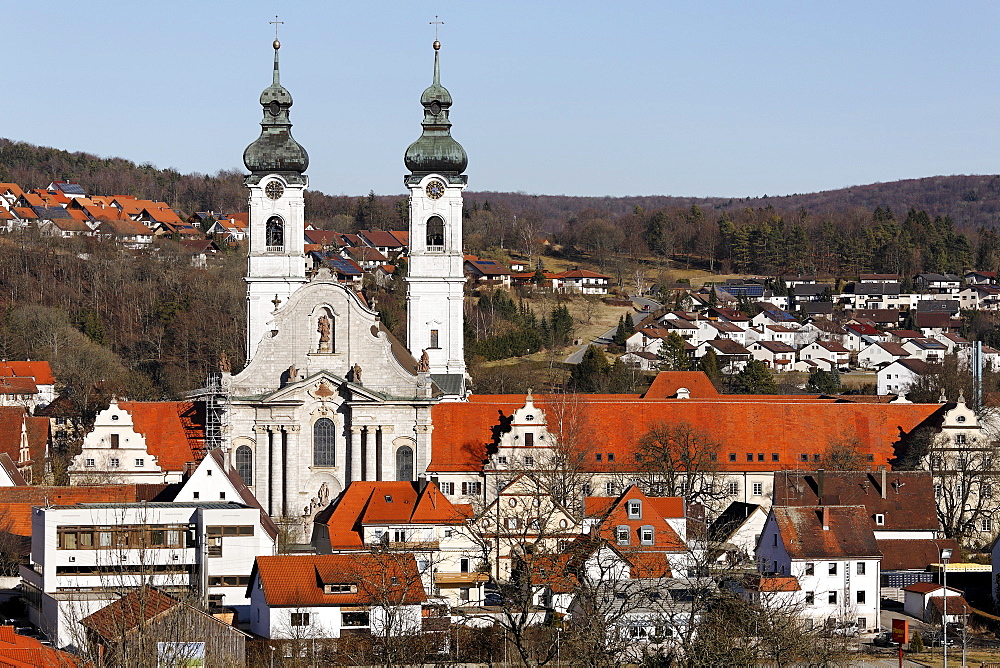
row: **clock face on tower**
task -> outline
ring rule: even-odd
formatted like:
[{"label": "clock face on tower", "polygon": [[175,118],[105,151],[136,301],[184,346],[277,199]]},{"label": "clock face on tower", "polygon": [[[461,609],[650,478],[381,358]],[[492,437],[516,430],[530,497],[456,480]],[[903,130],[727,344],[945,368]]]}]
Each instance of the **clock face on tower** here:
[{"label": "clock face on tower", "polygon": [[438,180],[432,180],[427,184],[426,189],[427,196],[432,199],[438,199],[443,196],[445,189],[444,184]]},{"label": "clock face on tower", "polygon": [[276,200],[280,198],[284,192],[284,188],[280,182],[276,181],[270,181],[265,188],[265,194],[269,199]]}]

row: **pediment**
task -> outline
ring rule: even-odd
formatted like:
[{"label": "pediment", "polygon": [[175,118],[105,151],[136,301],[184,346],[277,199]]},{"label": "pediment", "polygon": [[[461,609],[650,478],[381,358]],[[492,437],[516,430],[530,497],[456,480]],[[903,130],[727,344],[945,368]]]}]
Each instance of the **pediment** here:
[{"label": "pediment", "polygon": [[385,397],[380,393],[351,382],[342,377],[327,371],[320,371],[302,380],[288,384],[281,388],[261,398],[262,402],[277,402],[317,400],[323,402],[340,403],[341,398],[345,398],[344,391],[348,392],[352,400],[384,401]]}]

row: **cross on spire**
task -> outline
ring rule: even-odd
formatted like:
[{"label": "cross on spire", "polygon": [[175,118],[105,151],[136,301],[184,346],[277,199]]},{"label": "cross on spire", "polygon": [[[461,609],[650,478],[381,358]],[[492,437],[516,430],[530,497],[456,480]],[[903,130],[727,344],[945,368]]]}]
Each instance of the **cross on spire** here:
[{"label": "cross on spire", "polygon": [[275,26],[275,40],[279,39],[278,38],[278,25],[280,24],[284,24],[284,21],[279,21],[278,19],[278,15],[275,15],[275,20],[268,23],[270,24],[274,24]]},{"label": "cross on spire", "polygon": [[439,36],[438,34],[439,26],[445,23],[440,21],[438,15],[435,15],[435,21],[429,22],[430,24],[435,26],[435,41],[439,41]]}]

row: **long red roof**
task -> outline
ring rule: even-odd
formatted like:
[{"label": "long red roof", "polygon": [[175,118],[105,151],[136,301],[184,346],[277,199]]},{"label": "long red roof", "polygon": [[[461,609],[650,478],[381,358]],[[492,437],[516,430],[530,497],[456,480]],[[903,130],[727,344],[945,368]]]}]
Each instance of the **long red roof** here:
[{"label": "long red roof", "polygon": [[[584,456],[589,471],[626,471],[635,462],[634,451],[639,440],[658,422],[670,425],[687,424],[718,444],[718,463],[720,470],[765,471],[800,468],[803,454],[813,462],[833,443],[858,440],[863,453],[872,455],[871,468],[886,464],[895,457],[894,444],[943,408],[941,404],[885,404],[857,403],[833,398],[751,395],[729,395],[684,399],[643,398],[638,395],[581,395],[535,395],[534,402],[552,419],[553,412],[570,407],[574,433],[594,434],[581,445],[594,453],[614,453],[614,459]],[[525,404],[525,395],[472,395],[467,402],[441,402],[432,408],[433,425],[431,471],[481,471],[489,448],[497,443],[512,413]],[[753,461],[748,461],[747,453],[753,453]]]}]

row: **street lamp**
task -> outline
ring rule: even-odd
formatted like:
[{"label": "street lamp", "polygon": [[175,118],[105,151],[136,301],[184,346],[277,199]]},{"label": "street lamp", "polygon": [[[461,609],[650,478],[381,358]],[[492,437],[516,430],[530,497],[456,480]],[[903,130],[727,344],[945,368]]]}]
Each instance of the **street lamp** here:
[{"label": "street lamp", "polygon": [[940,552],[940,556],[942,564],[944,596],[943,599],[943,613],[942,618],[943,636],[943,667],[947,668],[948,664],[947,621],[947,600],[948,596],[947,579],[947,567],[953,551],[951,548],[942,548]]}]

